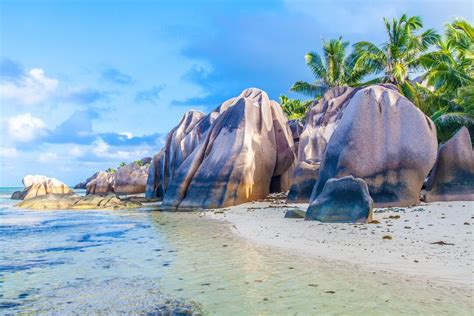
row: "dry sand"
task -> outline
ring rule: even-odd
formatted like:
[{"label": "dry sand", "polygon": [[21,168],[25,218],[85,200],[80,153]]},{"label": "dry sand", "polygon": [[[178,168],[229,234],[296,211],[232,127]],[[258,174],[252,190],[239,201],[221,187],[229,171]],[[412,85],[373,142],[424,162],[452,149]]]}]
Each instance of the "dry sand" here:
[{"label": "dry sand", "polygon": [[249,203],[226,209],[205,213],[211,218],[229,222],[235,233],[256,243],[279,248],[295,250],[302,255],[313,256],[319,259],[346,263],[371,271],[381,271],[426,279],[429,282],[445,284],[472,290],[474,282],[473,259],[474,202],[459,201],[453,202],[438,202],[407,208],[388,208],[375,210],[374,219],[381,223],[367,224],[328,224],[300,219],[287,219],[283,217],[287,210],[297,208],[305,211],[308,204],[286,204],[284,200],[270,199],[269,201]]}]

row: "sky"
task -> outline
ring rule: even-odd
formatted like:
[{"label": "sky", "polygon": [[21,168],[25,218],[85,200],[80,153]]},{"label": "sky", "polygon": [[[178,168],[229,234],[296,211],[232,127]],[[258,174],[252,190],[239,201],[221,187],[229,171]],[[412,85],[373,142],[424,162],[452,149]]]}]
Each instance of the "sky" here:
[{"label": "sky", "polygon": [[237,96],[244,88],[255,87],[265,90],[276,101],[281,93],[300,98],[288,90],[295,81],[313,79],[304,62],[304,54],[309,51],[320,51],[322,40],[341,36],[352,43],[363,40],[381,43],[385,40],[383,17],[394,18],[404,13],[422,16],[425,27],[442,31],[444,24],[457,16],[473,21],[473,5],[471,0],[384,0],[300,1],[296,0],[228,1],[155,1],[147,0],[125,1],[100,0],[66,1],[52,0],[0,1],[0,186],[21,186],[21,179],[28,174],[40,174],[55,177],[70,185],[78,183],[97,171],[152,155],[159,151],[169,130],[175,126],[186,111],[192,109],[208,112],[230,97]]}]

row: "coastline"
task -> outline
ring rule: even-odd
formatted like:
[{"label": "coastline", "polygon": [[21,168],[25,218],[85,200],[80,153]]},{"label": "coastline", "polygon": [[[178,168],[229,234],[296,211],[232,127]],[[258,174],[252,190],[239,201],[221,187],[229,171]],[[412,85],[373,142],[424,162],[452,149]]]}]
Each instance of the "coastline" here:
[{"label": "coastline", "polygon": [[[401,276],[418,281],[422,279],[431,284],[451,287],[472,292],[474,288],[473,252],[474,202],[470,201],[442,202],[435,202],[407,208],[388,208],[375,210],[374,220],[380,222],[372,224],[327,224],[299,219],[283,218],[288,209],[306,209],[308,204],[287,204],[282,201],[271,200],[254,202],[204,213],[206,217],[216,220],[228,222],[233,233],[254,243],[294,252],[294,254],[331,262],[344,263],[369,272],[377,271]],[[383,239],[388,235],[393,239]]]}]

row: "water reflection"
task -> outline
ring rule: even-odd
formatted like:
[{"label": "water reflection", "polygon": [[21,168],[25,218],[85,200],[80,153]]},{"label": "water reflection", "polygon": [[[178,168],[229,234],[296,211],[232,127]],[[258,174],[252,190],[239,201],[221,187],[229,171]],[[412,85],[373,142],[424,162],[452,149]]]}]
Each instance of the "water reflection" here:
[{"label": "water reflection", "polygon": [[454,293],[449,289],[435,289],[425,283],[413,284],[401,278],[392,278],[350,267],[340,266],[302,257],[294,253],[257,246],[235,237],[225,224],[201,218],[196,213],[165,213],[147,210],[135,211],[30,211],[11,208],[10,200],[0,200],[7,207],[0,208],[0,313],[106,313],[145,313],[165,304],[185,306],[194,301],[193,308],[202,308],[205,314],[234,315],[283,315],[324,313],[378,314],[468,314],[473,306],[469,293],[459,292]]}]

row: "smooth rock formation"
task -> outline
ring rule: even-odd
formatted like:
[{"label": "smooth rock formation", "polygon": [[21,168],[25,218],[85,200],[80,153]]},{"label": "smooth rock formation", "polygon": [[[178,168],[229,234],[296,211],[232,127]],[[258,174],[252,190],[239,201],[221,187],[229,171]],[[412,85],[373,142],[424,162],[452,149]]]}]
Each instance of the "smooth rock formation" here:
[{"label": "smooth rock formation", "polygon": [[297,161],[292,179],[292,183],[288,197],[288,202],[300,202],[305,203],[309,201],[312,191],[317,179],[320,166],[327,144],[338,123],[342,116],[343,111],[352,97],[358,89],[347,87],[335,87],[326,92],[323,98],[313,104],[306,118],[304,129],[300,135],[298,148]]},{"label": "smooth rock formation", "polygon": [[91,182],[93,180],[98,177],[99,172],[97,172],[92,175],[92,176],[88,178],[83,182],[81,182],[75,185],[74,188],[75,189],[87,189],[87,183]]},{"label": "smooth rock formation", "polygon": [[115,175],[113,187],[116,194],[134,194],[143,193],[146,191],[146,187],[151,158],[147,157],[124,166],[117,169]]},{"label": "smooth rock formation", "polygon": [[28,175],[23,178],[22,182],[25,188],[21,192],[19,191],[13,193],[11,198],[14,199],[22,199],[22,200],[34,198],[34,197],[49,194],[72,194],[73,192],[67,185],[60,181],[54,178],[47,177],[42,175]]},{"label": "smooth rock formation", "polygon": [[23,201],[16,205],[17,207],[40,210],[42,209],[55,210],[82,209],[119,209],[140,207],[141,203],[132,201],[122,200],[113,194],[103,196],[95,195],[78,196],[72,194],[68,195],[58,194],[48,194],[46,195],[40,196]]},{"label": "smooth rock formation", "polygon": [[288,124],[290,128],[294,144],[295,152],[296,156],[298,153],[298,149],[300,137],[304,129],[304,125],[302,121],[297,119],[292,120],[288,121]]},{"label": "smooth rock formation", "polygon": [[99,171],[94,179],[87,183],[86,187],[87,193],[88,194],[100,194],[113,193],[114,189],[115,173],[111,172]]},{"label": "smooth rock formation", "polygon": [[440,146],[436,163],[426,183],[426,191],[424,198],[424,202],[443,201],[452,201],[456,200],[463,201],[474,201],[474,154],[468,129],[463,127],[449,140]]},{"label": "smooth rock formation", "polygon": [[16,191],[12,194],[11,199],[18,200],[22,199],[22,191]]},{"label": "smooth rock formation", "polygon": [[327,145],[319,173],[319,177],[312,194],[311,201],[316,200],[330,178],[339,178],[350,175],[362,179],[367,183],[370,194],[377,207],[418,205],[420,198],[420,193],[424,180],[433,166],[436,159],[437,147],[436,129],[433,122],[408,100],[395,90],[384,86],[369,86],[356,92],[344,109],[343,114]]},{"label": "smooth rock formation", "polygon": [[369,193],[368,187],[364,180],[350,176],[337,179],[331,179],[326,182],[324,188],[317,198],[311,202],[306,213],[306,220],[316,220],[328,223],[364,223],[372,221],[373,211],[373,201]]},{"label": "smooth rock formation", "polygon": [[[202,117],[198,120],[190,119],[188,124],[184,124],[186,115],[177,127],[184,131],[175,142],[172,137],[177,134],[172,131],[168,137],[167,146],[154,159],[154,166],[149,175],[147,192],[155,193],[158,197],[163,194],[163,208],[175,209],[220,208],[266,197],[271,192],[286,191],[289,187],[289,174],[295,158],[293,141],[288,122],[279,104],[269,99],[266,93],[258,89],[245,89],[238,97],[226,101],[208,115]],[[177,156],[174,152],[173,148],[179,149]],[[171,169],[174,172],[160,173]]]},{"label": "smooth rock formation", "polygon": [[[149,198],[158,198],[162,199],[167,189],[170,180],[183,161],[189,156],[200,141],[215,115],[209,115],[204,121],[205,113],[192,110],[185,113],[177,126],[168,133],[165,145],[161,151],[154,156],[149,169],[146,187],[146,192],[145,196]],[[195,128],[197,123],[201,123],[199,127]]]}]

